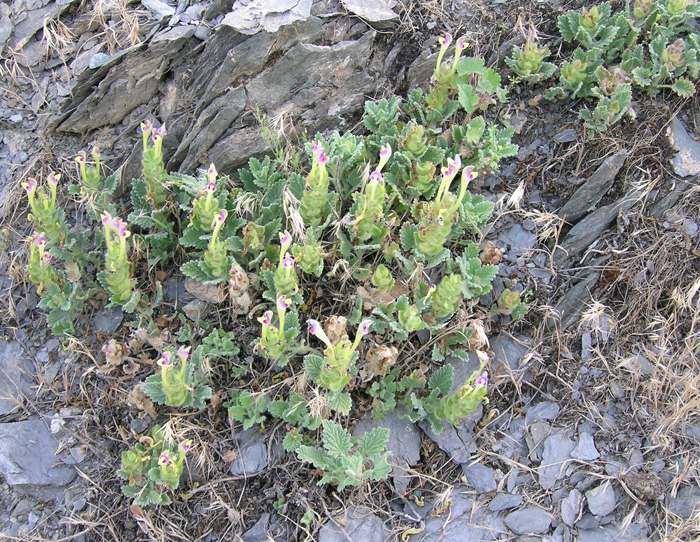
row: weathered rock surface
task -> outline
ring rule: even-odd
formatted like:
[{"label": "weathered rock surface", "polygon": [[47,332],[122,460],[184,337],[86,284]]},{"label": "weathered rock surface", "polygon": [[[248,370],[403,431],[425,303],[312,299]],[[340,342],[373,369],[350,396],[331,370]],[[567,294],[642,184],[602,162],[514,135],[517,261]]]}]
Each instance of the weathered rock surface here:
[{"label": "weathered rock surface", "polygon": [[576,190],[569,200],[558,212],[559,216],[569,222],[575,222],[581,218],[587,213],[593,209],[613,185],[616,175],[622,167],[627,155],[627,150],[622,150],[606,159],[583,185]]},{"label": "weathered rock surface", "polygon": [[388,533],[384,527],[382,520],[368,509],[363,507],[356,507],[347,511],[345,515],[336,522],[331,521],[322,527],[319,533],[319,542],[347,542],[347,540],[355,540],[365,542],[383,542],[388,538]]},{"label": "weathered rock surface", "polygon": [[589,510],[596,516],[605,516],[613,512],[617,503],[617,499],[613,488],[609,480],[586,492],[586,498]]},{"label": "weathered rock surface", "polygon": [[31,380],[30,376],[33,372],[33,364],[25,357],[23,348],[19,342],[0,340],[0,415],[9,413],[23,403],[23,397],[32,394]]},{"label": "weathered rock surface", "polygon": [[283,26],[288,25],[300,20],[304,20],[310,16],[312,0],[242,0],[234,3],[232,11],[224,17],[222,24],[230,26],[242,34],[251,35],[264,31],[272,33],[276,32]]},{"label": "weathered rock surface", "polygon": [[675,116],[669,128],[669,137],[674,148],[677,152],[672,161],[672,166],[677,175],[683,177],[688,177],[700,173],[700,143],[692,138],[678,118]]},{"label": "weathered rock surface", "polygon": [[30,490],[37,486],[52,486],[59,487],[70,483],[76,475],[74,468],[64,465],[58,465],[54,466],[57,462],[56,454],[59,444],[50,432],[44,419],[34,419],[20,422],[0,424],[0,470],[4,476],[7,483],[20,489]]},{"label": "weathered rock surface", "polygon": [[396,0],[340,0],[346,9],[365,20],[374,23],[379,28],[387,28],[398,21],[399,17],[391,8],[397,4]]},{"label": "weathered rock surface", "polygon": [[531,534],[540,534],[548,531],[552,521],[551,516],[543,509],[536,506],[531,506],[526,508],[518,510],[509,514],[505,519],[506,526],[518,535]]},{"label": "weathered rock surface", "polygon": [[515,495],[506,493],[498,493],[489,504],[488,509],[494,512],[497,512],[503,510],[514,508],[520,505],[523,501],[523,497],[519,495]]},{"label": "weathered rock surface", "polygon": [[570,462],[570,454],[576,444],[570,440],[565,432],[558,432],[546,438],[544,442],[544,447],[542,455],[542,461],[538,470],[539,476],[539,482],[543,489],[550,489],[555,486],[556,482],[564,477],[567,467]]},{"label": "weathered rock surface", "polygon": [[570,527],[573,527],[580,516],[583,499],[583,495],[577,489],[573,489],[566,498],[561,501],[561,517],[563,522]]},{"label": "weathered rock surface", "polygon": [[470,465],[462,465],[463,471],[470,485],[479,493],[489,493],[495,491],[497,487],[494,474],[492,470],[484,465],[477,463]]},{"label": "weathered rock surface", "polygon": [[268,452],[266,443],[261,440],[253,427],[253,429],[237,434],[235,438],[238,444],[237,452],[238,456],[231,462],[230,473],[234,475],[251,475],[261,471],[267,467],[268,463]]},{"label": "weathered rock surface", "polygon": [[596,448],[593,436],[590,433],[582,432],[579,437],[579,441],[574,449],[571,453],[571,457],[583,461],[593,461],[599,458],[600,454]]},{"label": "weathered rock surface", "polygon": [[494,354],[493,366],[495,374],[506,374],[510,371],[517,371],[521,369],[521,361],[529,349],[528,345],[532,340],[523,336],[513,337],[503,333],[494,338],[491,342],[491,349]]}]

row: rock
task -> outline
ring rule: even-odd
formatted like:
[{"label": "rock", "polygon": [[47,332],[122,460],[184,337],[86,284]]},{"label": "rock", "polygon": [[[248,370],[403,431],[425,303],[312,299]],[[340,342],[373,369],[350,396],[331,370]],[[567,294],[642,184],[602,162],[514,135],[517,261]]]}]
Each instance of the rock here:
[{"label": "rock", "polygon": [[355,507],[350,509],[340,518],[335,521],[331,521],[325,524],[321,529],[319,533],[319,542],[346,542],[349,540],[355,540],[365,542],[383,542],[388,539],[388,534],[381,519],[377,516],[371,513],[369,509],[362,507]]},{"label": "rock", "polygon": [[484,542],[495,540],[505,528],[503,521],[496,513],[487,512],[485,508],[478,505],[469,495],[453,491],[451,496],[452,500],[449,514],[429,515],[425,521],[425,529],[422,533],[408,537],[411,542],[433,542],[444,541],[467,542]]},{"label": "rock", "polygon": [[580,517],[583,499],[583,495],[576,489],[571,490],[566,498],[561,501],[561,517],[563,522],[570,527],[573,527],[576,522]]},{"label": "rock", "polygon": [[476,490],[480,494],[493,492],[497,489],[497,485],[495,479],[493,471],[489,468],[479,463],[477,463],[470,465],[462,465],[463,471],[470,485],[472,485]]},{"label": "rock", "polygon": [[700,174],[700,143],[692,138],[678,118],[674,117],[669,127],[669,138],[673,147],[677,152],[672,161],[672,166],[677,175],[683,177],[687,177]]},{"label": "rock", "polygon": [[528,351],[531,340],[523,336],[515,337],[502,333],[491,341],[491,349],[494,354],[493,364],[494,370],[494,374],[507,374],[511,371],[517,371],[521,369],[521,360]]},{"label": "rock", "polygon": [[535,246],[537,238],[535,234],[526,230],[521,224],[516,223],[498,233],[498,237],[496,244],[500,247],[510,249],[505,254],[505,258],[511,262],[516,262],[520,256],[524,255]]},{"label": "rock", "polygon": [[220,287],[214,284],[202,284],[189,277],[185,280],[185,287],[187,291],[198,299],[210,303],[217,304],[222,302],[225,298],[225,291]]},{"label": "rock", "polygon": [[614,490],[610,481],[606,481],[606,482],[590,490],[586,491],[586,496],[588,507],[591,513],[600,517],[605,516],[613,512],[616,506],[617,501]]},{"label": "rock", "polygon": [[222,24],[233,28],[242,34],[253,35],[263,30],[270,33],[276,32],[282,27],[307,18],[310,16],[312,0],[242,0],[234,3],[233,10],[224,17]]},{"label": "rock", "polygon": [[[43,6],[26,12],[26,18],[20,22],[15,24],[12,30],[12,34],[6,42],[7,49],[11,51],[19,52],[39,30],[43,29],[45,24],[47,24],[63,13],[69,7],[73,0],[63,1],[50,2]],[[5,31],[7,31],[7,25],[4,25]]]},{"label": "rock", "polygon": [[33,395],[32,381],[29,375],[34,374],[34,366],[26,356],[20,342],[0,340],[0,415],[8,414],[24,403],[24,397]]},{"label": "rock", "polygon": [[519,535],[530,534],[540,534],[548,531],[552,520],[551,516],[542,508],[535,506],[531,506],[511,513],[506,516],[505,521],[506,526],[515,533]]},{"label": "rock", "polygon": [[205,41],[210,37],[211,33],[211,29],[205,24],[201,24],[196,27],[193,36],[200,40]]},{"label": "rock", "polygon": [[182,309],[186,316],[191,320],[195,322],[202,320],[206,315],[209,311],[209,304],[205,301],[198,299],[194,299],[182,307]]},{"label": "rock", "polygon": [[566,469],[570,461],[570,454],[576,445],[569,439],[565,432],[558,432],[548,437],[544,442],[544,447],[542,457],[542,461],[538,469],[539,477],[539,483],[543,489],[551,489],[555,485],[557,481],[564,477]]},{"label": "rock", "polygon": [[413,89],[420,87],[427,87],[428,84],[434,72],[437,60],[438,51],[426,47],[421,51],[420,55],[416,58],[407,71],[407,78],[408,88]]},{"label": "rock", "polygon": [[393,466],[399,467],[392,470],[395,486],[398,493],[405,493],[411,478],[405,472],[407,468],[413,466],[420,460],[421,442],[421,436],[416,426],[407,419],[399,417],[397,411],[392,411],[379,420],[371,419],[360,420],[353,431],[353,436],[358,437],[377,427],[383,427],[389,429],[389,442],[387,448],[390,452],[389,463]]},{"label": "rock", "polygon": [[123,319],[123,313],[121,307],[116,307],[114,308],[103,308],[95,315],[94,322],[95,327],[100,331],[106,334],[111,334],[115,333],[121,324]]},{"label": "rock", "polygon": [[529,426],[529,434],[526,438],[526,442],[528,446],[530,459],[536,461],[541,459],[541,450],[543,447],[545,439],[551,434],[551,425],[546,422],[536,422]]},{"label": "rock", "polygon": [[346,9],[363,19],[371,23],[376,23],[372,26],[383,29],[388,28],[399,21],[399,17],[391,8],[396,4],[396,0],[340,0]]},{"label": "rock", "polygon": [[418,424],[429,438],[435,442],[440,448],[448,454],[453,461],[459,464],[467,463],[471,461],[471,455],[476,449],[474,438],[473,430],[483,413],[483,408],[481,404],[477,409],[466,418],[460,420],[460,425],[445,424],[443,431],[439,434],[435,434],[430,427],[430,423],[424,420]]},{"label": "rock", "polygon": [[559,405],[557,403],[550,401],[543,401],[528,409],[525,419],[525,423],[529,425],[537,421],[544,420],[550,421],[556,419],[559,413],[560,409]]},{"label": "rock", "polygon": [[613,525],[609,525],[595,529],[578,529],[578,535],[577,542],[636,542],[649,540],[646,526],[636,524],[632,524],[625,528],[620,526]]},{"label": "rock", "polygon": [[583,461],[593,461],[599,458],[600,454],[596,449],[593,436],[590,433],[582,432],[579,437],[579,441],[574,449],[571,453],[571,457]]},{"label": "rock", "polygon": [[2,3],[0,6],[0,53],[2,53],[4,49],[5,44],[9,38],[12,33],[14,26],[10,19],[10,9],[7,3]]},{"label": "rock", "polygon": [[577,134],[575,129],[571,128],[568,128],[561,131],[554,135],[553,139],[555,142],[560,144],[563,143],[573,142],[577,140]]},{"label": "rock", "polygon": [[600,274],[593,271],[589,271],[584,274],[582,279],[569,289],[557,305],[556,310],[558,317],[550,317],[547,321],[547,326],[549,330],[557,328],[564,331],[577,322],[579,314],[584,306],[592,299],[591,290],[598,280]]},{"label": "rock", "polygon": [[650,363],[646,355],[640,352],[624,359],[619,366],[624,368],[636,375],[650,376],[654,374],[656,369],[654,365]]},{"label": "rock", "polygon": [[112,59],[111,55],[104,53],[98,52],[93,55],[89,62],[89,69],[96,69],[101,67],[105,65]]},{"label": "rock", "polygon": [[259,433],[253,428],[238,434],[235,437],[238,444],[238,455],[232,462],[229,470],[232,475],[241,475],[248,476],[259,472],[266,468],[268,464],[268,456],[266,444],[259,439]]},{"label": "rock", "polygon": [[162,19],[168,17],[173,16],[176,12],[175,8],[160,0],[141,0],[141,4],[152,13]]},{"label": "rock", "polygon": [[267,533],[270,520],[270,514],[266,513],[261,515],[261,516],[252,528],[245,532],[241,537],[243,542],[268,542],[270,539]]},{"label": "rock", "polygon": [[522,503],[523,497],[519,495],[515,495],[506,493],[498,493],[490,503],[488,507],[490,511],[496,512],[517,507]]},{"label": "rock", "polygon": [[609,191],[613,184],[616,176],[623,165],[627,155],[627,150],[623,150],[607,158],[604,161],[584,184],[576,190],[569,200],[557,213],[561,218],[571,223],[575,222],[584,216],[595,207],[605,194]]},{"label": "rock", "polygon": [[696,509],[697,509],[700,502],[700,489],[697,485],[683,486],[677,493],[675,497],[667,496],[669,510],[674,514],[685,520],[688,520]]},{"label": "rock", "polygon": [[48,486],[59,487],[70,483],[76,475],[74,468],[65,465],[55,466],[56,460],[55,454],[60,445],[47,429],[47,421],[43,419],[34,419],[19,422],[0,424],[0,470],[3,474],[7,483],[15,488],[30,491],[36,486]]}]

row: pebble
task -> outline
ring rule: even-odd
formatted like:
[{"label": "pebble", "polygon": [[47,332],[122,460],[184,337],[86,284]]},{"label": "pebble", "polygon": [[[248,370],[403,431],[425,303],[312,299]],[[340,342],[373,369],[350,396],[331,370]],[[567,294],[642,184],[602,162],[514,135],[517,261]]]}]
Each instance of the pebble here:
[{"label": "pebble", "polygon": [[574,449],[571,453],[571,457],[572,457],[581,461],[592,461],[599,458],[600,454],[595,446],[594,439],[592,435],[586,432],[582,432],[579,437],[579,441]]},{"label": "pebble", "polygon": [[496,512],[517,507],[522,503],[523,497],[519,495],[515,495],[506,493],[498,493],[489,504],[488,509],[493,512]]},{"label": "pebble", "polygon": [[529,425],[537,421],[544,420],[549,420],[547,421],[555,420],[560,411],[560,407],[557,403],[550,401],[543,401],[528,409],[525,418],[525,423]]},{"label": "pebble", "polygon": [[607,481],[602,484],[586,492],[586,496],[588,507],[592,514],[599,516],[605,516],[611,513],[616,508],[617,500],[614,490],[610,481]]},{"label": "pebble", "polygon": [[194,37],[203,41],[207,40],[211,34],[211,29],[207,25],[201,24],[194,30]]},{"label": "pebble", "polygon": [[668,506],[670,511],[677,516],[685,520],[689,519],[700,503],[700,488],[695,484],[682,487],[677,493],[675,497],[668,496]]},{"label": "pebble", "polygon": [[493,471],[489,468],[479,463],[476,463],[468,466],[462,465],[463,471],[468,481],[476,490],[479,494],[489,493],[495,491],[497,487]]},{"label": "pebble", "polygon": [[540,534],[548,531],[552,521],[551,516],[542,508],[535,506],[532,506],[510,513],[505,519],[506,526],[518,535],[531,534]]},{"label": "pebble", "polygon": [[349,509],[342,517],[326,523],[321,529],[319,533],[319,542],[347,542],[347,540],[355,540],[365,542],[384,542],[387,534],[382,521],[377,515],[371,513],[369,509],[361,507]]},{"label": "pebble", "polygon": [[576,489],[572,489],[567,496],[561,503],[561,516],[564,523],[570,527],[573,527],[580,515],[583,498],[582,493]]},{"label": "pebble", "polygon": [[566,469],[570,459],[570,454],[576,445],[568,437],[565,432],[559,432],[552,435],[545,440],[541,464],[538,470],[539,476],[539,482],[543,489],[549,489],[553,488],[557,481],[565,476]]}]

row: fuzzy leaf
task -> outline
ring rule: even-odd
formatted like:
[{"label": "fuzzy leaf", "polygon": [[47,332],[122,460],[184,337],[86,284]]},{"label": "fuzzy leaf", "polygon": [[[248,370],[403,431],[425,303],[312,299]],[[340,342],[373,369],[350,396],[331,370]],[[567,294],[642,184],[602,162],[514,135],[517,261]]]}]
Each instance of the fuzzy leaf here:
[{"label": "fuzzy leaf", "polygon": [[362,436],[358,444],[358,448],[357,453],[365,457],[370,457],[381,454],[384,452],[388,444],[389,438],[389,429],[380,427],[377,427],[366,433]]},{"label": "fuzzy leaf", "polygon": [[432,390],[438,390],[446,395],[449,394],[453,384],[454,369],[451,365],[447,364],[436,370],[431,377],[428,384]]},{"label": "fuzzy leaf", "polygon": [[685,78],[679,78],[671,85],[671,89],[681,98],[689,98],[694,94],[695,90],[693,83],[689,79]]},{"label": "fuzzy leaf", "polygon": [[331,457],[342,458],[348,455],[352,445],[351,435],[340,425],[330,420],[326,420],[323,424],[323,446]]},{"label": "fuzzy leaf", "polygon": [[304,359],[305,368],[308,374],[312,381],[316,382],[320,375],[324,360],[322,357],[312,354],[308,354]]},{"label": "fuzzy leaf", "polygon": [[327,393],[326,397],[328,401],[328,405],[331,411],[337,412],[343,415],[348,415],[352,407],[352,402],[350,394],[346,392],[333,392],[331,391]]}]

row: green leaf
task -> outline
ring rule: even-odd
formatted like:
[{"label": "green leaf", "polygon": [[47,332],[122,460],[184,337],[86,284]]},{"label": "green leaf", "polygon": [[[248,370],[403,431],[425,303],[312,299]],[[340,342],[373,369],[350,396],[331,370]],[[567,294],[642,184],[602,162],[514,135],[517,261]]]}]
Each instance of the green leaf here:
[{"label": "green leaf", "polygon": [[689,98],[694,94],[695,90],[693,83],[689,79],[685,78],[679,78],[671,85],[671,89],[681,98]]},{"label": "green leaf", "polygon": [[454,369],[451,365],[447,364],[436,370],[431,377],[428,384],[432,390],[438,390],[446,395],[449,394],[453,384]]},{"label": "green leaf", "polygon": [[472,57],[467,57],[460,60],[457,66],[457,72],[459,75],[472,74],[482,74],[486,71],[484,59]]},{"label": "green leaf", "polygon": [[305,368],[308,374],[312,381],[316,382],[320,375],[324,360],[321,356],[310,354],[304,357]]},{"label": "green leaf", "polygon": [[300,445],[296,451],[297,456],[301,461],[310,463],[314,465],[314,467],[324,469],[328,464],[328,459],[324,451],[318,448],[306,445]]},{"label": "green leaf", "polygon": [[162,382],[160,373],[155,375],[152,375],[147,378],[141,388],[142,390],[152,401],[165,406],[167,398],[163,392],[162,387]]},{"label": "green leaf", "polygon": [[323,421],[323,446],[331,457],[342,458],[348,455],[352,446],[352,441],[351,436],[342,426],[330,420]]},{"label": "green leaf", "polygon": [[366,433],[362,436],[358,444],[358,449],[357,453],[365,457],[370,457],[381,454],[385,451],[389,441],[389,429],[381,427],[377,427]]},{"label": "green leaf", "polygon": [[330,410],[344,415],[348,415],[352,407],[352,402],[350,394],[346,392],[337,392],[329,391],[326,396]]},{"label": "green leaf", "polygon": [[400,239],[402,248],[405,252],[409,252],[416,248],[415,236],[417,232],[417,229],[415,225],[411,224],[400,231]]}]

